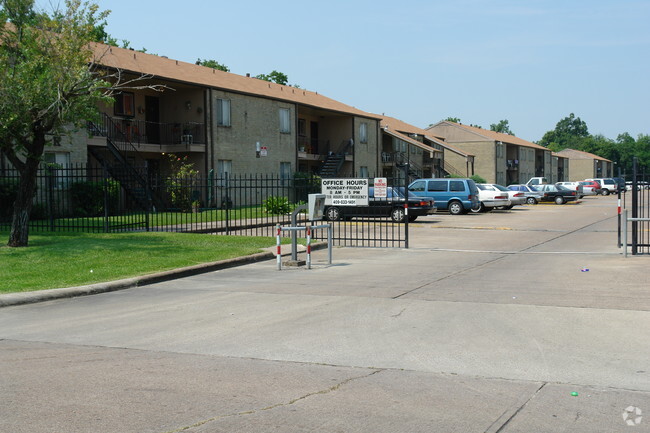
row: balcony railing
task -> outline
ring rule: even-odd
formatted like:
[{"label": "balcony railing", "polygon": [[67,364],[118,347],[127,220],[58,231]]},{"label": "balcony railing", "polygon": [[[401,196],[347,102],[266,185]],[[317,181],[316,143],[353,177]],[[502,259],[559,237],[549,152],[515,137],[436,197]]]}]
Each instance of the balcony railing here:
[{"label": "balcony railing", "polygon": [[331,149],[329,140],[316,139],[308,138],[310,137],[299,136],[297,142],[298,140],[298,148],[299,152],[305,152],[306,154],[319,155],[326,155],[335,150]]},{"label": "balcony railing", "polygon": [[146,144],[163,145],[182,145],[205,144],[205,126],[203,123],[189,122],[175,122],[171,123],[153,122],[140,120],[117,118],[113,118],[105,116],[102,121],[92,133],[95,135],[105,136],[117,142],[128,141],[137,146]]}]

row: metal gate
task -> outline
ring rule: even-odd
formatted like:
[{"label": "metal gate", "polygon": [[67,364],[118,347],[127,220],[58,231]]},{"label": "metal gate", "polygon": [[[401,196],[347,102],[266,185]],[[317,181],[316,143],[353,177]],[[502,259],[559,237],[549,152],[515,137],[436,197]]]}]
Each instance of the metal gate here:
[{"label": "metal gate", "polygon": [[[409,219],[408,214],[408,207],[403,206],[406,200],[391,196],[391,194],[402,194],[407,191],[405,179],[387,179],[388,188],[390,191],[387,198],[374,198],[374,178],[369,178],[369,206],[326,206],[326,219],[333,225],[332,240],[333,244],[337,246],[366,247],[383,247],[408,248]],[[327,230],[314,230],[313,238],[319,240],[327,240]],[[357,179],[359,178],[343,178],[347,180]],[[402,213],[407,214],[402,218],[400,217]]]},{"label": "metal gate", "polygon": [[[629,244],[632,255],[642,254],[646,254],[650,253],[650,177],[646,171],[646,167],[639,167],[638,160],[635,156],[633,164],[633,172],[629,189],[624,196],[622,218],[622,236],[623,240],[624,254],[627,255]],[[630,197],[624,197],[628,195],[629,193]]]}]

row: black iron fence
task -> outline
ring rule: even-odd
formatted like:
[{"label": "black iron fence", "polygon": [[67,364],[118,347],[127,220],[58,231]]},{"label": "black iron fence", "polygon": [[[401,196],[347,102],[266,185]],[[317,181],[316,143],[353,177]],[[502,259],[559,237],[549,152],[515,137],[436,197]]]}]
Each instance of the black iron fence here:
[{"label": "black iron fence", "polygon": [[[46,165],[39,170],[30,221],[30,231],[46,231],[111,232],[144,231],[187,232],[275,237],[275,225],[291,226],[293,210],[307,202],[309,194],[321,192],[321,181],[319,177],[297,173],[290,178],[273,175],[236,175],[218,176],[212,173],[202,176],[192,174],[156,175],[148,172],[143,168],[137,169],[131,174],[147,180],[144,191],[136,190],[135,183],[126,182],[123,177],[118,180],[101,167]],[[334,245],[381,247],[407,247],[408,222],[394,222],[388,212],[370,210],[361,215],[332,222]],[[18,173],[6,169],[0,176],[0,230],[10,228],[12,211],[19,180]],[[306,214],[302,212],[296,215],[300,226],[307,224]],[[326,231],[315,231],[313,239],[326,239]]]},{"label": "black iron fence", "polygon": [[619,246],[623,245],[626,250],[624,253],[627,254],[627,245],[631,246],[630,250],[633,255],[650,253],[650,174],[646,172],[646,168],[639,165],[636,156],[633,162],[633,172],[622,200],[622,207],[623,231],[619,237],[623,236],[623,242],[619,241]]}]

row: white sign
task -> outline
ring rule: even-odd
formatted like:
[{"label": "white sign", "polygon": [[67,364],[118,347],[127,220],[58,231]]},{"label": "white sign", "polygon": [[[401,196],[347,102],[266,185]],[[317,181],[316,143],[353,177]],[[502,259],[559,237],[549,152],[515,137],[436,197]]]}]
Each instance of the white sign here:
[{"label": "white sign", "polygon": [[374,181],[374,197],[377,198],[387,198],[387,178],[375,178]]},{"label": "white sign", "polygon": [[264,157],[268,156],[268,148],[266,146],[262,146],[260,150],[260,154],[263,158]]},{"label": "white sign", "polygon": [[322,179],[321,193],[326,195],[325,205],[334,206],[368,206],[369,201],[368,196],[368,179],[335,179]]}]

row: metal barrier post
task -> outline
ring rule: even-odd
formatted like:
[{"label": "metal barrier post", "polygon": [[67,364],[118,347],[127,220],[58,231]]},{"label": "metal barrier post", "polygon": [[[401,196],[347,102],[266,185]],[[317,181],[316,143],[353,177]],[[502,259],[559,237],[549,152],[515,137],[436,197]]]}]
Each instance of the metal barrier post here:
[{"label": "metal barrier post", "polygon": [[281,270],[281,228],[280,224],[277,224],[276,227],[277,231],[276,242],[277,251],[276,249],[277,270]]},{"label": "metal barrier post", "polygon": [[328,264],[332,264],[332,249],[333,229],[333,223],[332,225],[331,223],[327,225],[328,231]]},{"label": "metal barrier post", "polygon": [[622,228],[623,245],[624,253],[624,257],[627,258],[628,245],[627,238],[627,213],[628,213],[627,209],[623,211]]},{"label": "metal barrier post", "polygon": [[307,252],[306,261],[307,269],[311,269],[311,228],[307,226],[306,232],[307,230],[307,246],[306,244]]}]

